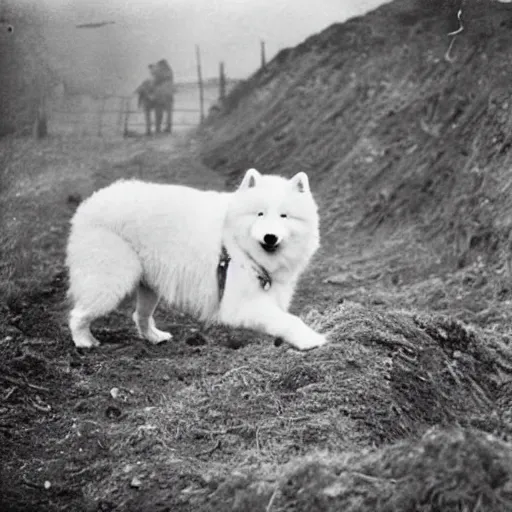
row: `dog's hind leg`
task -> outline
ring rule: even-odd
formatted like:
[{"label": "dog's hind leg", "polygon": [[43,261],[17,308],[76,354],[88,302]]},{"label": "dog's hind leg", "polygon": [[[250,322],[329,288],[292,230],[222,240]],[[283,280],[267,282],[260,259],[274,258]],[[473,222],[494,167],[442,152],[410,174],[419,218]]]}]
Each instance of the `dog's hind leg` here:
[{"label": "dog's hind leg", "polygon": [[139,285],[137,292],[137,303],[136,310],[133,314],[133,318],[140,336],[154,344],[157,344],[171,339],[172,335],[168,332],[162,331],[156,328],[155,322],[153,317],[153,313],[158,303],[159,299],[158,295],[153,290],[143,285]]},{"label": "dog's hind leg", "polygon": [[115,233],[103,228],[91,228],[74,231],[70,237],[68,246],[67,261],[70,273],[70,285],[69,294],[75,304],[69,316],[69,325],[74,343],[78,348],[89,348],[100,344],[90,332],[90,325],[92,321],[114,310],[124,298],[134,290],[142,275],[142,267],[138,256],[129,244]]}]

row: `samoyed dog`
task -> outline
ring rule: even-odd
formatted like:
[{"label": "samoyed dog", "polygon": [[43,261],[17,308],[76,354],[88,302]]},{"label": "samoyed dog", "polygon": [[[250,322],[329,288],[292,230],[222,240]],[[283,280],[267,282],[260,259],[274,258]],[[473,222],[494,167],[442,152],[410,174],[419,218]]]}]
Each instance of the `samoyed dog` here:
[{"label": "samoyed dog", "polygon": [[133,317],[139,335],[155,344],[171,339],[171,334],[156,328],[153,313],[160,299],[191,313],[206,324],[218,323],[258,330],[280,338],[302,351],[326,344],[327,338],[308,327],[301,319],[287,312],[299,277],[319,246],[319,220],[316,203],[311,193],[307,175],[302,171],[289,180],[275,175],[264,175],[250,168],[235,192],[204,191],[184,186],[149,183],[135,180],[120,180],[96,192],[79,206],[72,220],[66,259],[70,277],[69,296],[74,304],[68,322],[76,347],[94,347],[100,345],[90,332],[91,322],[115,309],[125,297],[136,291],[136,307]]}]

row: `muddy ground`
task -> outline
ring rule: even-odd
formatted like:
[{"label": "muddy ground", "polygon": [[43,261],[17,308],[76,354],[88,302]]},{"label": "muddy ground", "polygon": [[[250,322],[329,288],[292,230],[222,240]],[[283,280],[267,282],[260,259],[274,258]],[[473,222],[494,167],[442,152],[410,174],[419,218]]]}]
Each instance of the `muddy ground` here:
[{"label": "muddy ground", "polygon": [[158,310],[157,322],[175,335],[173,341],[155,347],[137,339],[129,317],[130,303],[93,326],[103,344],[99,350],[83,352],[73,347],[66,324],[66,274],[63,261],[68,221],[81,198],[122,175],[222,189],[226,178],[200,164],[195,139],[109,140],[52,137],[41,142],[21,138],[2,140],[5,167],[0,198],[2,225],[0,357],[0,509],[6,511],[49,510],[92,511],[355,510],[479,510],[512,510],[512,451],[507,443],[511,426],[507,391],[512,369],[506,320],[510,319],[508,288],[497,289],[484,266],[477,264],[448,273],[410,274],[411,250],[420,266],[422,247],[407,247],[398,239],[372,245],[365,238],[344,240],[344,249],[324,246],[301,282],[293,309],[333,340],[328,346],[303,354],[262,335],[218,327],[206,331],[192,319],[175,311]]}]

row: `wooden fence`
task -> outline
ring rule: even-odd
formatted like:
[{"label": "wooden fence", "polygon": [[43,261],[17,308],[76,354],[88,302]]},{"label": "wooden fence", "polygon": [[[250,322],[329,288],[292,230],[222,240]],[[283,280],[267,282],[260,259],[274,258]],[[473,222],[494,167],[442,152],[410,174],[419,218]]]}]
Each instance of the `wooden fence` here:
[{"label": "wooden fence", "polygon": [[[126,136],[133,136],[145,134],[145,125],[144,110],[137,108],[137,96],[109,95],[97,99],[85,95],[81,96],[64,97],[51,101],[47,106],[50,133],[77,133],[85,135],[97,135],[118,134]],[[182,132],[199,125],[203,117],[198,100],[200,96],[198,84],[192,83],[177,83],[176,89],[173,113],[173,131]],[[219,100],[219,84],[203,85],[202,99],[206,111]],[[154,132],[154,113],[152,113],[152,129]]]},{"label": "wooden fence", "polygon": [[[109,95],[98,98],[86,94],[69,96],[62,94],[60,98],[41,99],[37,117],[34,122],[34,132],[37,138],[45,137],[47,130],[54,133],[65,132],[77,132],[83,135],[96,134],[101,137],[109,132],[129,136],[145,133],[146,127],[144,112],[137,108],[137,99],[135,95]],[[227,81],[224,68],[224,62],[219,62],[219,76],[217,80],[203,80],[202,76],[200,47],[196,44],[197,82],[175,84],[176,89],[172,119],[172,131],[183,131],[199,125],[212,106],[223,102],[229,89],[236,84],[238,80]],[[261,68],[266,67],[265,42],[261,40],[260,45]],[[89,24],[82,27],[97,28],[97,24]],[[154,112],[152,112],[152,130],[154,130]]]}]

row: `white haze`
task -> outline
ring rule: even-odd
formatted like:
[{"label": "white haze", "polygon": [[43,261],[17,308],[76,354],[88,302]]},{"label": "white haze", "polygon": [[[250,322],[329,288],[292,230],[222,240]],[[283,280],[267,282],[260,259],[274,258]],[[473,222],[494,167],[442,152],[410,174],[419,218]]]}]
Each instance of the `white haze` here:
[{"label": "white haze", "polygon": [[[306,38],[330,25],[371,10],[384,2],[379,0],[147,0],[39,0],[46,9],[45,29],[49,55],[55,68],[60,68],[64,75],[73,75],[83,81],[94,81],[100,75],[109,91],[131,92],[146,74],[148,63],[165,57],[171,63],[178,81],[188,81],[196,79],[195,44],[200,45],[204,77],[217,77],[219,61],[224,61],[228,77],[245,78],[258,68],[260,60],[260,40],[265,41],[268,61],[282,48],[295,46]],[[75,25],[113,20],[115,24],[93,29],[77,29]]]}]

